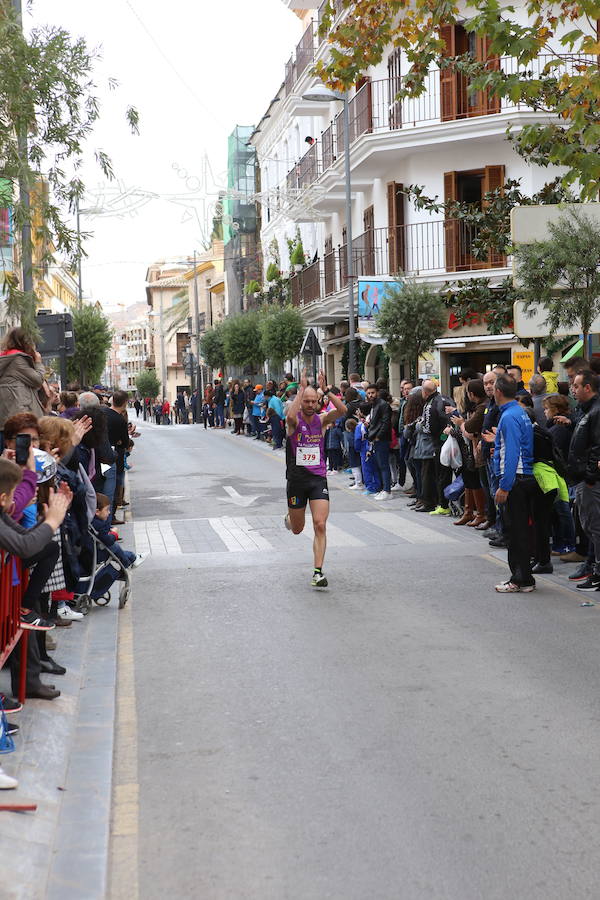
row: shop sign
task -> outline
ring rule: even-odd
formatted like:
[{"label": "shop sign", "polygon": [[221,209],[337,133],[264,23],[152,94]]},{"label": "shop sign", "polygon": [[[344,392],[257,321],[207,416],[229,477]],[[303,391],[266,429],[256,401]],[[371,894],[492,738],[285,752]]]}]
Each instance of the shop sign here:
[{"label": "shop sign", "polygon": [[512,349],[511,356],[511,364],[520,366],[522,370],[522,379],[526,388],[535,371],[534,360],[534,352],[527,350],[518,350]]}]

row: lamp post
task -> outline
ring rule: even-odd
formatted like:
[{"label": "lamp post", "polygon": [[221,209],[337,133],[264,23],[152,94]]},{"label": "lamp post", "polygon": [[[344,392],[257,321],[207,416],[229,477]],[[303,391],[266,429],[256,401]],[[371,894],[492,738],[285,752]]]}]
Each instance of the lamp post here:
[{"label": "lamp post", "polygon": [[343,93],[334,91],[321,84],[302,95],[302,99],[311,102],[326,102],[339,101],[343,103],[344,166],[345,174],[346,245],[348,292],[348,332],[349,336],[348,369],[347,376],[356,371],[355,315],[354,292],[354,272],[352,246],[352,213],[351,190],[350,153],[350,128],[348,91]]}]

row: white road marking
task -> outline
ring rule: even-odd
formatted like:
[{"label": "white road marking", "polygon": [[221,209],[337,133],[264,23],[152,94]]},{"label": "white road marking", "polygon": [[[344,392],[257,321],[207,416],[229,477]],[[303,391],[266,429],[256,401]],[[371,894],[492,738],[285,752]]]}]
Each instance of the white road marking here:
[{"label": "white road marking", "polygon": [[134,534],[136,549],[138,553],[148,552],[154,555],[164,554],[169,555],[180,555],[182,551],[170,521],[160,520],[134,522]]},{"label": "white road marking", "polygon": [[230,497],[224,498],[226,502],[232,502],[241,507],[247,507],[256,501],[260,495],[257,495],[249,497],[243,497],[231,486],[225,485],[224,489]]},{"label": "white road marking", "polygon": [[[365,544],[361,539],[345,531],[328,520],[326,528],[327,536],[327,547],[355,547],[364,546]],[[314,537],[314,529],[312,523],[312,517],[307,513],[306,518],[305,528],[300,534],[312,542]]]},{"label": "white road marking", "polygon": [[237,517],[232,519],[233,523],[246,534],[249,539],[254,543],[256,548],[259,549],[269,550],[273,549],[272,544],[255,529],[251,526],[245,518]]},{"label": "white road marking", "polygon": [[[251,549],[255,549],[255,545],[246,537],[243,543],[239,539],[237,534],[233,533],[224,523],[223,519],[219,518],[209,518],[208,521],[210,525],[226,546],[230,552],[243,552]],[[243,535],[242,529],[237,529],[239,535]]]},{"label": "white road marking", "polygon": [[363,511],[356,514],[369,523],[399,537],[412,544],[429,543],[458,543],[457,539],[447,534],[403,518],[391,512],[379,511]]}]

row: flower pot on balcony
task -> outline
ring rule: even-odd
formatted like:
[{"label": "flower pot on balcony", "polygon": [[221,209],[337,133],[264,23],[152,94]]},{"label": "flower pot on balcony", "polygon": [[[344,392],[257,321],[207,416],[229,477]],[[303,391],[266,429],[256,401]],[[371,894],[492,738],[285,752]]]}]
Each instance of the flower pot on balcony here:
[{"label": "flower pot on balcony", "polygon": [[301,272],[303,267],[302,264],[294,264],[293,266],[294,272],[298,273]]}]

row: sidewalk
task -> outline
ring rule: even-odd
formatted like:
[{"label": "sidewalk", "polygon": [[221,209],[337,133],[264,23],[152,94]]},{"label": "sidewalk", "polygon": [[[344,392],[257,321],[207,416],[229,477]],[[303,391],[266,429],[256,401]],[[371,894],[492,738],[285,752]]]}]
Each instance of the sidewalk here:
[{"label": "sidewalk", "polygon": [[[21,729],[15,737],[16,752],[0,758],[0,763],[5,770],[19,779],[18,790],[0,793],[0,800],[38,803],[37,811],[28,813],[0,812],[0,852],[2,863],[0,878],[0,897],[5,900],[100,900],[106,896],[106,886],[112,782],[117,650],[118,600],[116,594],[107,607],[93,606],[88,616],[66,628],[53,629],[59,646],[51,655],[68,670],[65,676],[42,675],[45,683],[54,683],[62,695],[54,701],[28,700],[22,712],[9,716]],[[0,672],[0,689],[10,695],[10,679],[8,670]]]}]

